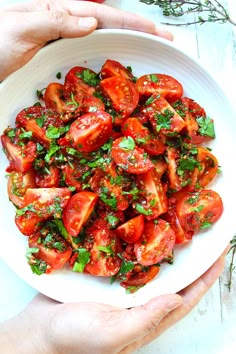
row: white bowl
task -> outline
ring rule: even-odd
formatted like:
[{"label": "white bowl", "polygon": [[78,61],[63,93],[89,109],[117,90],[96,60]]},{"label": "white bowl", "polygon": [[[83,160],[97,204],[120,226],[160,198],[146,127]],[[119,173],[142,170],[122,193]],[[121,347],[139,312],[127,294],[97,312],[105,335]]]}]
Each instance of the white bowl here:
[{"label": "white bowl", "polygon": [[79,274],[66,269],[47,275],[38,276],[33,274],[26,261],[25,255],[27,244],[27,238],[20,234],[14,222],[15,209],[8,199],[5,174],[5,169],[8,164],[5,154],[1,152],[0,164],[1,168],[0,183],[0,192],[1,198],[0,207],[1,223],[0,246],[0,254],[3,259],[17,274],[33,287],[52,298],[63,302],[94,301],[125,307],[142,304],[157,295],[177,292],[192,282],[210,267],[225,248],[235,233],[236,226],[234,221],[236,193],[234,172],[235,130],[236,132],[235,114],[219,84],[198,62],[178,49],[171,43],[154,36],[138,32],[126,30],[98,30],[91,35],[78,39],[65,39],[54,42],[43,48],[29,63],[5,80],[0,86],[0,103],[1,111],[0,128],[1,132],[9,125],[13,125],[17,113],[22,109],[36,102],[35,90],[44,88],[49,82],[57,81],[56,75],[59,71],[65,73],[72,67],[77,65],[86,66],[98,72],[107,58],[119,61],[126,66],[131,66],[136,76],[149,73],[163,73],[173,76],[182,83],[185,95],[194,99],[204,107],[210,117],[214,118],[216,134],[216,139],[210,145],[218,159],[223,172],[217,179],[212,186],[222,197],[224,205],[224,213],[218,222],[210,229],[194,237],[190,243],[183,247],[179,247],[175,252],[175,260],[173,265],[163,265],[159,274],[154,280],[133,294],[126,294],[124,289],[117,282],[111,286],[108,279]]}]

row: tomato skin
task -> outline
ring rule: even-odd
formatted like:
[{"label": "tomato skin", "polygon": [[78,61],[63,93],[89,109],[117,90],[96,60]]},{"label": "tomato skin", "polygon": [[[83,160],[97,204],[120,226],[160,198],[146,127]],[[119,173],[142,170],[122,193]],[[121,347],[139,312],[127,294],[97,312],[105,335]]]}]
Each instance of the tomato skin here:
[{"label": "tomato skin", "polygon": [[138,119],[134,117],[130,117],[123,123],[122,127],[122,131],[125,137],[131,136],[134,139],[136,143],[142,147],[150,156],[162,154],[165,150],[165,146],[160,140],[157,136],[151,136],[149,129],[142,125],[142,124],[139,119]]},{"label": "tomato skin", "polygon": [[31,170],[24,173],[22,173],[14,172],[9,175],[8,182],[8,194],[9,198],[14,204],[20,208],[24,206],[24,196],[28,188],[36,188],[35,175]]},{"label": "tomato skin", "polygon": [[169,255],[173,248],[175,244],[175,234],[173,230],[170,226],[166,221],[161,219],[157,219],[157,223],[151,220],[146,223],[144,232],[140,239],[135,243],[134,250],[137,259],[139,263],[145,266],[153,265],[160,262]]},{"label": "tomato skin", "polygon": [[102,79],[105,79],[109,77],[116,76],[121,76],[127,79],[128,79],[132,80],[134,77],[132,73],[125,67],[120,63],[114,60],[108,59],[107,59],[105,63],[103,65],[100,72],[101,74]]},{"label": "tomato skin", "polygon": [[66,140],[68,145],[73,144],[74,148],[79,151],[86,152],[92,152],[96,150],[102,146],[109,138],[112,130],[112,118],[109,114],[104,111],[96,111],[98,112],[88,113],[83,115],[77,119],[71,124],[69,132],[66,135],[59,143],[63,145]]},{"label": "tomato skin", "polygon": [[[69,260],[72,254],[72,250],[70,246],[61,236],[57,235],[52,235],[52,239],[49,241],[47,241],[47,235],[43,235],[39,232],[30,236],[28,240],[29,247],[38,249],[38,253],[34,253],[34,257],[38,259],[43,260],[50,266],[50,271],[46,273],[48,273],[62,268]],[[54,246],[60,242],[60,250]]]},{"label": "tomato skin", "polygon": [[110,99],[115,110],[120,113],[123,118],[130,116],[137,106],[139,101],[139,94],[135,87],[133,82],[121,76],[113,76],[108,78],[101,81],[100,85],[103,91]]},{"label": "tomato skin", "polygon": [[201,190],[198,192],[190,192],[177,202],[177,215],[182,226],[186,231],[190,231],[197,232],[202,229],[208,228],[219,219],[223,211],[223,203],[221,198],[218,193],[212,190]]},{"label": "tomato skin", "polygon": [[[122,262],[121,258],[116,255],[121,252],[121,247],[120,240],[116,237],[115,237],[113,232],[103,225],[101,228],[97,223],[88,230],[87,229],[88,236],[92,243],[92,247],[90,253],[91,258],[89,263],[85,267],[85,271],[95,276],[99,276],[108,277],[115,275],[119,271]],[[99,247],[107,247],[111,250],[112,254],[106,253],[99,249]]]},{"label": "tomato skin", "polygon": [[[164,74],[150,74],[148,75],[144,75],[139,78],[138,79],[136,83],[136,87],[140,95],[149,96],[157,92],[163,96],[164,97],[165,97],[168,102],[172,102],[181,98],[183,93],[183,88],[181,84],[174,78],[168,75]],[[151,79],[153,78],[157,78],[155,80]]]},{"label": "tomato skin", "polygon": [[125,288],[134,287],[138,287],[146,285],[149,282],[159,273],[160,269],[161,268],[155,265],[151,265],[153,266],[149,266],[148,269],[133,272],[132,271],[130,275],[128,275],[127,280],[121,282],[120,285]]},{"label": "tomato skin", "polygon": [[36,143],[35,143],[31,141],[27,142],[24,147],[13,144],[10,139],[7,135],[2,135],[1,137],[1,141],[3,148],[10,163],[8,168],[5,170],[8,172],[16,172],[23,173],[29,170],[37,156],[36,151]]},{"label": "tomato skin", "polygon": [[143,232],[144,228],[144,217],[143,215],[139,215],[135,217],[131,219],[130,219],[123,224],[118,227],[114,231],[117,236],[123,240],[128,243],[133,243],[137,241],[141,236]]},{"label": "tomato skin", "polygon": [[111,155],[117,165],[123,169],[127,172],[133,174],[141,174],[146,172],[152,169],[154,165],[153,164],[149,158],[145,156],[144,151],[143,149],[136,147],[132,150],[127,150],[120,147],[120,143],[123,141],[123,138],[119,138],[114,141],[113,142],[111,151]]},{"label": "tomato skin", "polygon": [[95,205],[98,198],[97,194],[87,191],[82,191],[84,192],[79,192],[73,195],[66,206],[63,212],[62,217],[63,223],[67,231],[72,237],[76,237],[79,233],[81,229],[86,222],[93,210]]}]

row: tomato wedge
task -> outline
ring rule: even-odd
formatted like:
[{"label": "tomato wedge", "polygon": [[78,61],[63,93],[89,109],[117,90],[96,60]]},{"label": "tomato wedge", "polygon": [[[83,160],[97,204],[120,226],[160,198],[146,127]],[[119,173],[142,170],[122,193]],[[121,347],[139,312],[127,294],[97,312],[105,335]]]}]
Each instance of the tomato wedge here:
[{"label": "tomato wedge", "polygon": [[150,74],[148,75],[144,75],[139,78],[136,83],[136,87],[140,95],[149,96],[157,92],[158,93],[165,97],[168,102],[172,102],[176,100],[180,99],[183,94],[183,88],[179,81],[178,81],[174,78],[171,76],[164,74]]},{"label": "tomato wedge", "polygon": [[31,267],[34,263],[34,258],[44,261],[50,266],[46,272],[46,273],[50,273],[54,270],[61,269],[69,260],[72,254],[72,250],[69,244],[65,241],[63,237],[59,236],[59,235],[48,231],[48,233],[44,234],[42,232],[38,232],[35,234],[29,237],[28,242],[30,248],[34,248],[37,252],[33,253],[33,259],[29,260]]},{"label": "tomato wedge", "polygon": [[87,191],[82,191],[84,192],[79,192],[73,195],[66,206],[63,212],[62,217],[63,223],[67,231],[72,237],[76,237],[79,233],[89,217],[93,210],[95,205],[98,198],[97,194]]},{"label": "tomato wedge", "polygon": [[146,101],[145,108],[145,112],[155,132],[160,132],[167,135],[174,133],[179,132],[185,128],[186,124],[183,119],[168,102],[167,100],[160,95],[154,94]]},{"label": "tomato wedge", "polygon": [[137,241],[141,236],[143,232],[144,228],[144,217],[143,215],[139,215],[129,220],[128,221],[121,225],[117,228],[114,231],[117,236],[123,240],[128,243],[133,243]]},{"label": "tomato wedge", "polygon": [[103,91],[110,99],[114,108],[117,112],[121,114],[122,118],[130,116],[137,106],[139,99],[139,94],[135,87],[135,85],[132,81],[121,76],[114,76],[103,80],[99,83]]},{"label": "tomato wedge", "polygon": [[84,114],[73,122],[70,127],[70,129],[66,136],[60,140],[59,139],[59,144],[63,145],[65,144],[69,145],[73,144],[74,148],[79,151],[86,152],[92,152],[96,150],[102,146],[109,138],[112,130],[112,118],[109,114],[104,111],[96,111],[96,112]]},{"label": "tomato wedge", "polygon": [[134,77],[131,71],[129,70],[124,66],[120,63],[114,60],[108,59],[107,59],[103,65],[100,72],[101,74],[102,79],[104,79],[113,76],[121,76],[127,79],[131,79],[130,80],[134,79]]},{"label": "tomato wedge", "polygon": [[85,93],[86,94],[92,95],[95,91],[95,87],[98,81],[97,76],[97,74],[92,70],[85,67],[78,66],[74,66],[76,67],[71,68],[67,74],[66,74],[64,83],[65,93],[66,94],[71,98],[71,94],[75,95],[78,97],[83,97]]},{"label": "tomato wedge", "polygon": [[45,106],[50,109],[54,110],[60,114],[67,113],[71,113],[75,112],[79,113],[82,100],[78,98],[75,96],[66,98],[64,94],[64,85],[63,85],[59,83],[50,83],[47,87],[44,94],[44,98]]},{"label": "tomato wedge", "polygon": [[13,144],[8,136],[4,134],[4,135],[1,136],[1,142],[5,153],[10,163],[8,168],[5,170],[8,172],[16,172],[23,173],[27,171],[31,168],[33,163],[36,158],[37,155],[36,150],[36,145],[37,144],[32,141],[28,141],[24,146]]},{"label": "tomato wedge", "polygon": [[59,187],[60,175],[59,169],[55,166],[52,165],[48,167],[47,171],[43,170],[36,171],[35,175],[35,179],[36,185],[40,187],[40,188],[44,188]]},{"label": "tomato wedge", "polygon": [[122,127],[122,131],[125,137],[131,136],[139,146],[143,148],[150,156],[162,154],[165,150],[165,146],[158,137],[159,136],[154,136],[150,133],[149,129],[142,124],[138,118],[133,117],[129,117],[123,124]]},{"label": "tomato wedge", "polygon": [[148,266],[156,264],[160,262],[169,255],[173,248],[175,244],[175,234],[169,223],[164,220],[160,219],[156,219],[155,221],[151,220],[146,223],[144,232],[140,239],[135,243],[134,249],[138,262],[144,266]]},{"label": "tomato wedge", "polygon": [[202,190],[198,192],[189,193],[179,200],[177,204],[177,214],[180,222],[182,226],[186,231],[190,231],[197,232],[208,228],[219,219],[223,211],[223,205],[222,200],[218,193],[212,190]]},{"label": "tomato wedge", "polygon": [[48,148],[52,140],[47,136],[46,131],[49,126],[59,127],[63,125],[63,121],[60,119],[60,115],[55,110],[51,110],[44,107],[38,106],[32,106],[21,111],[16,117],[16,121],[17,127],[23,127],[27,131],[31,131],[34,138]]},{"label": "tomato wedge", "polygon": [[[127,280],[121,282],[120,285],[125,288],[127,289],[131,288],[130,291],[132,294],[132,287],[137,288],[137,287],[141,287],[148,283],[149,282],[159,273],[160,269],[161,268],[155,265],[152,265],[147,268],[132,272],[129,276],[128,274]],[[136,290],[135,288],[134,291]]]},{"label": "tomato wedge", "polygon": [[148,220],[156,218],[163,213],[167,212],[168,208],[168,202],[165,191],[163,187],[162,183],[155,170],[156,169],[152,169],[152,170],[138,176],[139,189],[141,190],[141,198],[137,202],[133,203],[133,207],[139,212],[142,212]]},{"label": "tomato wedge", "polygon": [[8,182],[8,194],[9,198],[16,206],[20,207],[20,208],[24,206],[24,196],[28,188],[34,188],[36,187],[35,176],[34,172],[30,171],[24,172],[26,173],[13,172],[9,175]]},{"label": "tomato wedge", "polygon": [[206,186],[214,179],[218,172],[219,167],[217,158],[206,148],[202,147],[198,147],[197,150],[197,161],[199,162],[199,166],[194,169],[192,177],[192,181],[190,186],[195,187],[196,184],[201,187],[205,187]]},{"label": "tomato wedge", "polygon": [[62,211],[70,199],[71,193],[68,188],[28,188],[24,196],[24,202],[23,207],[18,210],[16,214],[15,221],[17,226],[22,233],[27,236],[31,235],[38,230],[40,222],[46,220],[51,217],[57,218],[61,218]]},{"label": "tomato wedge", "polygon": [[140,148],[136,147],[135,143],[133,139],[123,138],[118,138],[113,142],[111,151],[111,155],[117,165],[129,173],[136,174],[141,174],[147,172],[153,168],[153,164],[149,158],[145,154],[144,150]]},{"label": "tomato wedge", "polygon": [[85,267],[85,271],[95,276],[111,277],[116,274],[119,270],[121,266],[122,260],[118,255],[121,251],[121,247],[119,239],[106,227],[97,227],[96,224],[87,230],[87,234],[92,243],[92,247],[90,251],[90,261]]}]

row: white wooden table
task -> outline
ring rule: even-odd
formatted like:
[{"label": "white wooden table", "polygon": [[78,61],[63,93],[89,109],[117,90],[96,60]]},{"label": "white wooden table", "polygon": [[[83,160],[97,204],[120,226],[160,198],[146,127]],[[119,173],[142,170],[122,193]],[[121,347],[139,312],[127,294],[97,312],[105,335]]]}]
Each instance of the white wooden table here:
[{"label": "white wooden table", "polygon": [[[170,329],[154,342],[138,351],[137,354],[230,354],[236,353],[236,271],[230,294],[225,284],[228,282],[229,266],[230,257],[227,257],[228,263],[223,274],[219,280],[198,305],[186,318]],[[215,74],[224,87],[226,92],[236,109],[236,27],[226,24],[207,24],[200,26],[178,27],[170,27],[175,37],[176,44],[181,48],[200,59],[209,70]],[[0,322],[18,313],[30,300],[37,292],[18,277],[4,262],[0,259],[0,277],[1,281],[0,302]],[[141,4],[138,0],[107,0],[106,4],[144,15],[157,23],[166,21],[158,7]],[[236,20],[236,0],[221,0],[222,4],[228,4]],[[22,1],[23,0],[0,0],[0,6]],[[169,22],[173,20],[168,18]]]}]

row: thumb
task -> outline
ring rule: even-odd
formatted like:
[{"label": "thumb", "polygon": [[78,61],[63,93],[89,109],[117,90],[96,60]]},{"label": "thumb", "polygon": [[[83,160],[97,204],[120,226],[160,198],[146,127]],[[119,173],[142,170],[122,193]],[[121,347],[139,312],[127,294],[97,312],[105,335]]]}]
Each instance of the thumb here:
[{"label": "thumb", "polygon": [[[38,44],[44,44],[49,41],[57,39],[61,37],[66,38],[70,38],[81,37],[86,35],[92,32],[96,29],[97,25],[97,20],[93,17],[84,17],[72,16],[65,12],[36,11],[36,12],[15,13],[15,23],[20,25],[18,33],[22,34],[20,37],[26,41],[32,41]],[[17,24],[14,30],[17,31]],[[17,16],[20,19],[17,22]]]},{"label": "thumb", "polygon": [[174,294],[169,294],[154,298],[144,305],[136,307],[124,312],[125,316],[122,323],[123,323],[118,332],[116,336],[121,345],[127,345],[145,336],[151,332],[156,330],[159,324],[164,317],[170,312],[182,304],[182,299],[180,295]]}]

